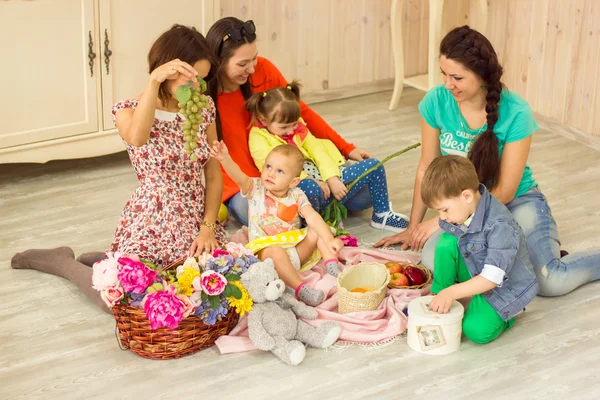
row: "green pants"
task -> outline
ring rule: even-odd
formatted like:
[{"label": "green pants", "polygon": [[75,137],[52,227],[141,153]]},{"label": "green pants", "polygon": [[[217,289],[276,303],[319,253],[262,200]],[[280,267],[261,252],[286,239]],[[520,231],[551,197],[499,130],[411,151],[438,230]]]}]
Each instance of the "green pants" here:
[{"label": "green pants", "polygon": [[[473,342],[484,344],[493,341],[503,332],[511,327],[516,322],[514,318],[504,321],[487,301],[483,294],[472,296],[472,300],[466,310],[462,323],[462,329],[465,336]],[[472,278],[458,247],[458,238],[444,232],[436,245],[434,263],[434,277],[431,291],[437,294],[442,290],[455,284],[458,279],[459,284]]]}]

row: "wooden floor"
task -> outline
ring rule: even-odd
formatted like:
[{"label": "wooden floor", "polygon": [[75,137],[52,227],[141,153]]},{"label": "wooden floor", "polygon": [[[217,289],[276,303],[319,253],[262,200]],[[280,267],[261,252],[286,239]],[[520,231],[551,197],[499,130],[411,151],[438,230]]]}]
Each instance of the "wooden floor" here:
[{"label": "wooden floor", "polygon": [[[422,355],[407,348],[405,337],[389,346],[370,350],[354,347],[342,351],[310,349],[302,366],[285,367],[269,353],[255,352],[220,356],[215,347],[176,361],[149,361],[118,349],[112,317],[101,312],[66,280],[34,271],[12,270],[8,262],[15,252],[34,247],[72,246],[76,253],[104,249],[109,245],[122,208],[137,182],[124,153],[95,159],[54,162],[43,165],[0,165],[0,321],[0,399],[301,399],[542,399],[600,399],[600,311],[600,283],[590,284],[560,298],[537,298],[518,319],[517,324],[493,343],[482,346],[464,340],[458,353],[440,357]],[[563,240],[563,247],[572,252],[600,246],[600,152],[546,130],[535,134],[529,163],[553,209]],[[399,110],[387,112],[390,92],[319,104],[313,107],[342,135],[381,158],[419,140],[419,119],[417,105],[424,93],[406,88]],[[386,165],[392,202],[396,210],[408,214],[418,153],[414,150]],[[368,244],[383,236],[368,226],[369,212],[352,216],[346,226]]]}]

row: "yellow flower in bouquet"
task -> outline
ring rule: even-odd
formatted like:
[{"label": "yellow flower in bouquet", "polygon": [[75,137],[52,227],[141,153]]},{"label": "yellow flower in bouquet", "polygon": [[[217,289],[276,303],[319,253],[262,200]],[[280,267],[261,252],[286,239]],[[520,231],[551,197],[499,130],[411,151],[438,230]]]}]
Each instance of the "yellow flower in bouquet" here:
[{"label": "yellow flower in bouquet", "polygon": [[239,288],[242,293],[242,296],[239,300],[232,296],[227,297],[227,301],[231,307],[235,307],[237,313],[241,316],[248,312],[252,309],[253,303],[252,299],[250,297],[248,292],[239,281],[231,281],[229,283]]},{"label": "yellow flower in bouquet", "polygon": [[178,276],[179,289],[179,293],[187,296],[191,296],[193,292],[192,283],[194,279],[200,275],[199,271],[192,267],[188,267]]}]

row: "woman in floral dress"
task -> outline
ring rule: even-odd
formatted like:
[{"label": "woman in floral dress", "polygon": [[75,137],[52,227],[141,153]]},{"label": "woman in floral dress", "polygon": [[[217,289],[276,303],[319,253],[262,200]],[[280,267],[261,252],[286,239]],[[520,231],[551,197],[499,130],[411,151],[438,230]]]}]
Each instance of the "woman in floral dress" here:
[{"label": "woman in floral dress", "polygon": [[[195,162],[184,150],[183,117],[178,113],[179,109],[175,94],[177,87],[190,81],[197,82],[196,76],[206,79],[211,69],[213,57],[203,36],[193,28],[175,25],[156,40],[148,54],[150,78],[145,90],[137,99],[121,101],[114,106],[112,112],[118,130],[125,144],[140,184],[125,206],[110,251],[134,254],[162,266],[192,254],[199,255],[225,243],[226,236],[222,227],[216,224],[223,184],[219,163],[208,155],[208,144],[217,138],[214,122],[215,110],[213,100],[208,97],[208,107],[202,110],[204,122],[199,127]],[[92,288],[92,264],[105,256],[100,252],[85,253],[75,261],[73,251],[67,247],[48,250],[29,250],[15,255],[11,262],[12,268],[31,268],[64,277],[76,283],[86,295],[107,310],[97,291]]]}]

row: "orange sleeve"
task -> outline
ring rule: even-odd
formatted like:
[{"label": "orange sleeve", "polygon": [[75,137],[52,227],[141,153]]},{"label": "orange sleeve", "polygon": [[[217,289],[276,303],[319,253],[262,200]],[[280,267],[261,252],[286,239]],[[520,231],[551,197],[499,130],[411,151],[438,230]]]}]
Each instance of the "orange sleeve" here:
[{"label": "orange sleeve", "polygon": [[[305,121],[307,126],[313,135],[318,138],[331,140],[334,144],[346,158],[350,152],[357,147],[353,144],[347,142],[314,111],[307,105],[301,101],[301,116]],[[260,90],[267,90],[273,87],[287,85],[287,81],[275,65],[265,58],[261,59],[265,74],[265,87]]]},{"label": "orange sleeve", "polygon": [[313,135],[318,138],[331,140],[344,156],[347,158],[349,153],[357,147],[353,144],[347,142],[314,111],[302,101],[300,102],[301,108],[301,116],[306,122],[307,126]]}]

